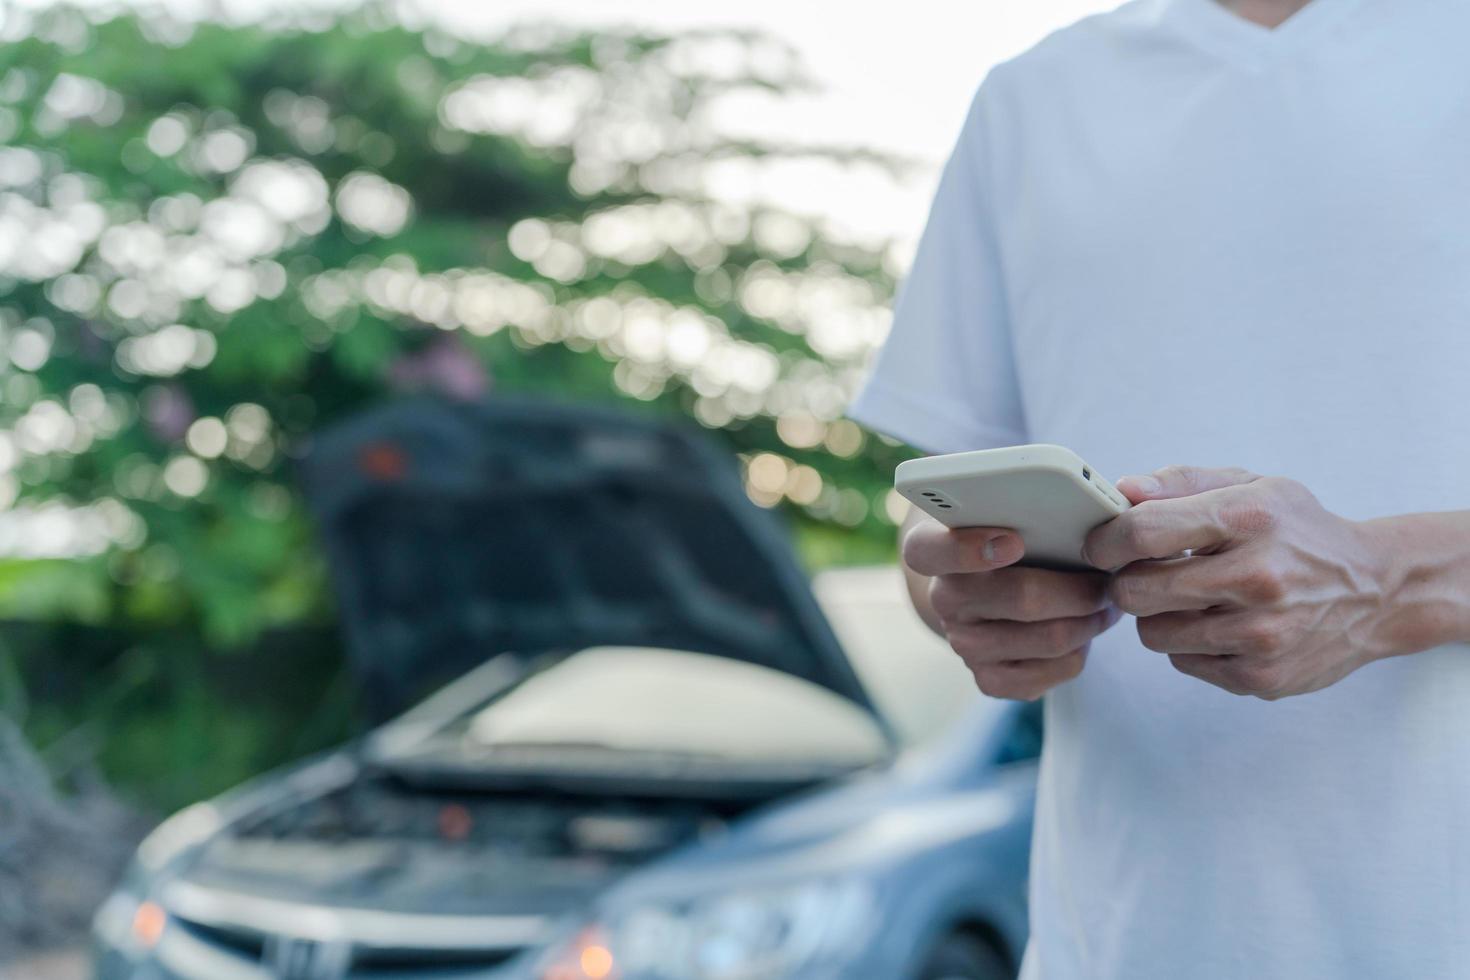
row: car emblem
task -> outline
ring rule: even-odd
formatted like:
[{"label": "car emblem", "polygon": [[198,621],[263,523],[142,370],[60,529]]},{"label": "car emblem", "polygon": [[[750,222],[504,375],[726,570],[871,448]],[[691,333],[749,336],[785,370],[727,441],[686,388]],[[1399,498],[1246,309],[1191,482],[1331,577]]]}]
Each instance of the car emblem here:
[{"label": "car emblem", "polygon": [[351,946],[343,941],[322,941],[290,936],[273,936],[266,941],[262,957],[262,964],[271,975],[279,980],[342,980],[347,974],[351,961]]}]

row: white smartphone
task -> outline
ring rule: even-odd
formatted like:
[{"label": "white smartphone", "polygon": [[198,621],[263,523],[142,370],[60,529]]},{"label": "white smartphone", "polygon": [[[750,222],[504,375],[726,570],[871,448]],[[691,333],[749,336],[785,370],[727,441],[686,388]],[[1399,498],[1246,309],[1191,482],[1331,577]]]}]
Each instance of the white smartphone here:
[{"label": "white smartphone", "polygon": [[1021,564],[1070,570],[1091,569],[1080,552],[1089,531],[1127,510],[1130,505],[1120,492],[1071,450],[1058,445],[1036,444],[918,458],[901,463],[895,473],[895,489],[913,504],[949,527],[1002,527],[1018,531],[1026,547]]}]

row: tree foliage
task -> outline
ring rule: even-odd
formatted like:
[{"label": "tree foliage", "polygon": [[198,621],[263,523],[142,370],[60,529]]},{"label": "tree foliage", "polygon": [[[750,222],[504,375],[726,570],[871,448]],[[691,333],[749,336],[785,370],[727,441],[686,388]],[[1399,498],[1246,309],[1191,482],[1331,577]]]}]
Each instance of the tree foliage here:
[{"label": "tree foliage", "polygon": [[[331,617],[324,571],[291,472],[313,429],[400,391],[427,388],[466,398],[501,389],[627,403],[695,419],[744,458],[752,497],[789,512],[812,564],[886,557],[893,528],[886,507],[891,469],[904,452],[839,418],[859,366],[881,335],[892,281],[881,248],[836,240],[813,219],[710,193],[796,159],[840,167],[889,167],[861,149],[773,145],[722,134],[713,121],[733,99],[770,99],[808,84],[790,50],[763,36],[725,32],[667,37],[530,25],[481,42],[402,23],[383,5],[332,17],[256,24],[184,23],[133,13],[98,21],[67,7],[9,20],[0,69],[0,506],[0,616],[94,625],[118,650],[102,660],[40,644],[44,656],[94,664],[102,677],[79,703],[113,712],[113,754],[171,753],[185,775],[219,761],[217,730],[181,758],[185,714],[207,731],[233,717],[212,663]],[[263,758],[241,748],[199,792],[294,748],[277,740]],[[297,716],[239,717],[232,731],[295,724]],[[169,801],[188,792],[174,784],[155,794]],[[145,714],[155,727],[121,733]]]}]

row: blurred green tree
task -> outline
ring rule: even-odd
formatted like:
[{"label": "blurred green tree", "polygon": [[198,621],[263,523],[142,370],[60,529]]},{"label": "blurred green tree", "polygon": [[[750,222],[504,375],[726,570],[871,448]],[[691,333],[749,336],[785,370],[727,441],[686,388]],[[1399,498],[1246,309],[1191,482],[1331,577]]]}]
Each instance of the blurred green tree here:
[{"label": "blurred green tree", "polygon": [[[93,671],[73,708],[30,712],[42,735],[60,733],[83,709],[103,719],[108,767],[167,805],[210,791],[304,746],[295,733],[320,707],[302,698],[300,674],[273,667],[247,685],[225,661],[261,647],[266,634],[329,621],[325,576],[290,471],[312,429],[396,391],[428,388],[472,398],[493,387],[581,399],[622,399],[696,419],[743,456],[752,498],[790,513],[809,564],[881,559],[891,555],[890,472],[905,450],[867,435],[839,415],[859,367],[882,333],[892,280],[880,248],[836,240],[811,219],[709,193],[786,159],[892,169],[896,163],[858,149],[769,144],[720,134],[715,110],[739,97],[775,98],[810,84],[790,49],[764,36],[729,31],[668,37],[526,25],[489,42],[468,42],[434,27],[408,27],[385,5],[270,24],[185,23],[150,14],[96,16],[66,7],[9,15],[0,68],[0,555],[0,617],[97,626],[112,654],[57,649],[26,634],[49,670]],[[336,722],[316,723],[305,743],[337,736]]]}]

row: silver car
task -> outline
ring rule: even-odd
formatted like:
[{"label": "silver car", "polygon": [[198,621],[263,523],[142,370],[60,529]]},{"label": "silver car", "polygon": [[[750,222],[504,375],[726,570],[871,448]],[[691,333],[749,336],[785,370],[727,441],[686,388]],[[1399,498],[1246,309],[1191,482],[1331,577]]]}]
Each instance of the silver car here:
[{"label": "silver car", "polygon": [[616,413],[502,401],[481,406],[412,403],[381,409],[321,438],[305,472],[336,581],[351,657],[378,725],[360,740],[172,816],[141,845],[131,873],[95,919],[100,980],[316,980],[438,978],[461,980],[823,980],[995,980],[1013,975],[1025,934],[1024,890],[1041,716],[1032,708],[981,698],[954,657],[911,613],[896,568],[829,571],[810,589],[771,515],[747,501],[734,466],[696,433]]}]

